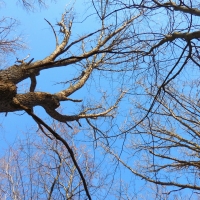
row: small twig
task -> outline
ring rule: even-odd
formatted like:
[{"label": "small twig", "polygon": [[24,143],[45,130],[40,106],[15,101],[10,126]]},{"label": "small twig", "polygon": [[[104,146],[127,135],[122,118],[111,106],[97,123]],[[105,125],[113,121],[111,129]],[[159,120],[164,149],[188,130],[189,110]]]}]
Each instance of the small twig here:
[{"label": "small twig", "polygon": [[82,102],[82,99],[76,99],[66,98],[66,101],[78,102]]},{"label": "small twig", "polygon": [[76,121],[79,125],[81,128],[82,126],[78,119]]},{"label": "small twig", "polygon": [[50,137],[44,130],[40,123],[37,123],[37,121],[35,122],[38,124],[39,128],[45,135],[46,136],[51,140],[52,140],[54,139]]},{"label": "small twig", "polygon": [[20,60],[17,58],[16,59],[18,60],[14,61],[22,64],[23,64],[25,60],[29,58],[30,54],[28,54],[24,59]]},{"label": "small twig", "polygon": [[44,18],[44,19],[51,27],[53,31],[56,41],[56,47],[60,46],[59,45],[58,38],[54,29],[52,25],[48,20]]},{"label": "small twig", "polygon": [[70,128],[73,129],[72,126],[70,126],[66,121],[66,125]]},{"label": "small twig", "polygon": [[35,59],[33,58],[26,64],[28,65]]}]

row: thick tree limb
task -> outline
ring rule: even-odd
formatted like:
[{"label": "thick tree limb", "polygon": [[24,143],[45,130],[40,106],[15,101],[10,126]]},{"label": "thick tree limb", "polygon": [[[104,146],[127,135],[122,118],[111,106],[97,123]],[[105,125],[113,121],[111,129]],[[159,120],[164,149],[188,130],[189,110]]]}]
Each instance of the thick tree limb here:
[{"label": "thick tree limb", "polygon": [[176,11],[180,11],[186,13],[196,16],[200,16],[200,10],[196,8],[192,8],[189,6],[178,5],[174,2],[173,1],[169,1],[165,3],[162,4],[155,0],[152,1],[154,2],[159,6],[161,7],[172,8]]}]

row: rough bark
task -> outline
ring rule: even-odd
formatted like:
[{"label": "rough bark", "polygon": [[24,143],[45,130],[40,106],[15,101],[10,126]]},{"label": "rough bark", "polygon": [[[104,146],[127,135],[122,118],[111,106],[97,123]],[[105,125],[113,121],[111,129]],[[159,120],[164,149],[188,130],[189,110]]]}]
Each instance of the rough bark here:
[{"label": "rough bark", "polygon": [[[125,34],[123,34],[131,24],[138,16],[130,18],[117,28],[115,27],[107,28],[103,26],[98,30],[69,43],[71,33],[72,21],[73,20],[66,22],[66,13],[63,15],[61,21],[57,25],[60,29],[60,34],[64,37],[60,43],[53,26],[50,22],[46,20],[53,30],[56,42],[56,48],[51,54],[42,60],[40,60],[33,62],[34,58],[28,60],[29,56],[21,60],[17,59],[16,64],[13,65],[4,70],[0,70],[0,112],[13,112],[23,110],[23,106],[31,110],[36,106],[42,106],[48,114],[53,118],[61,122],[73,121],[77,121],[82,118],[89,118],[94,119],[101,117],[111,116],[111,111],[117,107],[117,104],[123,95],[120,96],[115,105],[105,109],[105,108],[97,106],[96,108],[88,108],[75,115],[70,116],[61,114],[56,111],[60,104],[60,101],[67,101],[80,102],[81,100],[70,99],[69,96],[84,86],[93,71],[103,64],[113,53],[118,54],[116,51],[120,46],[120,42],[116,38],[127,40],[130,38]],[[65,89],[53,94],[45,92],[34,92],[37,85],[36,77],[40,75],[40,71],[58,67],[66,67],[69,65],[77,63],[81,63],[82,60],[87,63],[80,72],[81,75],[74,79],[74,83]],[[96,46],[86,51],[84,46],[82,48],[82,52],[78,55],[72,54],[68,56],[64,56],[73,46],[84,42],[85,39],[97,36]],[[16,85],[29,77],[31,81],[29,93],[18,94]],[[124,54],[125,58],[130,52]],[[90,113],[95,110],[95,113]],[[119,50],[119,56],[121,53]]]}]

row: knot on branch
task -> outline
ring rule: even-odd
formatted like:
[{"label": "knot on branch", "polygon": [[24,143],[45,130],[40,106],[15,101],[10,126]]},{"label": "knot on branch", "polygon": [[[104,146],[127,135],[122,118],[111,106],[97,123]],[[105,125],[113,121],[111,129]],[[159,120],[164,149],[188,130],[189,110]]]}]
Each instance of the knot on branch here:
[{"label": "knot on branch", "polygon": [[15,84],[11,82],[5,81],[0,81],[0,101],[8,101],[12,100],[15,95],[16,97],[17,92],[17,88]]},{"label": "knot on branch", "polygon": [[60,105],[60,103],[58,99],[54,96],[50,94],[46,94],[45,96],[44,94],[44,98],[42,104],[46,107],[50,107],[48,108],[54,109],[58,108]]}]

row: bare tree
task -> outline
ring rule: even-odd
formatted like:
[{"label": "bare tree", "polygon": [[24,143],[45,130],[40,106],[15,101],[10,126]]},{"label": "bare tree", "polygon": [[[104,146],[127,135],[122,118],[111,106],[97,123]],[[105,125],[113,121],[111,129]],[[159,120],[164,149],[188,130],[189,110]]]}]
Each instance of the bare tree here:
[{"label": "bare tree", "polygon": [[[126,69],[121,68],[121,64],[130,62],[132,58],[132,46],[130,46],[131,36],[128,30],[132,23],[139,18],[142,12],[138,12],[131,16],[127,16],[126,19],[115,23],[107,23],[104,19],[99,20],[99,28],[90,33],[86,34],[75,39],[71,35],[73,22],[74,18],[72,8],[68,8],[62,16],[60,21],[55,26],[46,19],[45,19],[50,28],[51,28],[55,38],[55,50],[44,59],[35,61],[33,57],[28,56],[22,59],[17,58],[15,63],[5,69],[0,71],[0,92],[1,96],[0,103],[0,113],[7,113],[11,112],[24,111],[31,116],[45,135],[51,139],[62,143],[68,151],[76,170],[79,175],[83,185],[85,193],[88,199],[91,199],[90,189],[87,178],[84,173],[84,169],[79,165],[75,151],[66,139],[34,113],[34,107],[39,106],[43,107],[48,115],[54,119],[65,124],[69,127],[73,129],[71,122],[75,121],[80,126],[82,126],[82,118],[94,131],[93,140],[97,141],[97,133],[105,136],[98,126],[96,126],[91,121],[96,121],[100,118],[109,118],[112,120],[115,116],[118,105],[126,91],[119,89],[115,95],[115,102],[107,100],[104,92],[101,99],[97,104],[92,102],[78,106],[80,111],[72,115],[63,114],[56,110],[60,105],[60,102],[70,102],[76,105],[82,102],[82,99],[75,99],[68,97],[81,89],[92,76],[95,72],[112,71],[126,71]],[[39,76],[41,71],[47,70],[53,68],[63,67],[67,69],[69,65],[76,67],[77,71],[72,79],[65,82],[65,88],[52,94],[44,91],[39,92],[35,90],[37,86],[37,76]],[[31,82],[29,92],[20,93],[16,85],[29,78]],[[58,150],[57,155],[60,159],[54,163],[57,167],[57,173],[59,173],[59,167],[62,163],[62,156],[67,157],[67,155],[63,155]],[[18,198],[18,192],[13,191],[13,198]],[[23,3],[28,3],[28,1],[23,1]],[[128,52],[123,52],[124,48]],[[106,13],[102,12],[102,16]]]},{"label": "bare tree", "polygon": [[[115,159],[131,173],[150,183],[151,187],[156,189],[156,199],[164,199],[173,198],[180,199],[197,198],[200,189],[199,174],[199,80],[199,19],[200,13],[198,1],[147,1],[143,0],[141,1],[106,1],[110,9],[107,18],[114,15],[118,18],[124,13],[133,13],[138,10],[145,10],[141,18],[140,28],[135,28],[135,23],[130,31],[132,31],[132,44],[138,47],[139,51],[133,53],[135,57],[134,64],[138,66],[136,72],[130,75],[135,78],[134,84],[128,89],[129,99],[132,106],[126,120],[116,136],[124,139],[120,144],[122,148],[116,147],[114,148],[104,144],[102,146],[106,152],[110,153]],[[92,1],[97,12],[100,13],[98,7],[100,1]]]},{"label": "bare tree", "polygon": [[[15,145],[9,148],[6,154],[0,159],[0,195],[1,199],[45,199],[87,199],[85,194],[82,180],[77,172],[76,167],[71,160],[70,155],[64,145],[56,140],[53,140],[45,136],[41,131],[36,133],[34,129],[30,129],[25,135],[25,139],[20,139],[16,141]],[[71,144],[70,147],[73,151],[86,180],[91,192],[97,190],[101,191],[98,185],[98,175],[100,172],[96,167],[93,159],[84,145],[77,147],[74,142],[74,136],[80,132],[75,126],[73,131],[64,125],[53,122],[52,125],[57,132]]]},{"label": "bare tree", "polygon": [[45,3],[49,1],[43,0],[18,0],[17,2],[23,6],[23,9],[24,7],[27,11],[31,11],[35,10],[35,8],[39,5],[41,7],[45,7],[48,5]]},{"label": "bare tree", "polygon": [[[109,188],[107,193],[112,193],[110,188],[116,188],[114,196],[119,199],[127,199],[129,192],[133,187],[127,185],[123,177],[117,177],[119,170],[126,170],[128,174],[142,178],[155,194],[155,198],[170,198],[179,192],[183,191],[177,198],[186,198],[184,191],[188,191],[193,195],[200,191],[199,180],[199,89],[199,83],[195,76],[199,75],[199,3],[195,1],[158,1],[154,0],[126,1],[90,0],[98,27],[91,32],[78,37],[72,35],[75,24],[75,16],[71,7],[66,10],[56,25],[45,19],[55,37],[55,50],[43,59],[35,61],[32,55],[21,59],[17,59],[15,64],[0,72],[0,113],[16,112],[22,110],[32,117],[44,134],[57,142],[61,142],[68,151],[82,182],[87,198],[92,199],[87,179],[82,168],[78,162],[73,149],[65,138],[33,112],[36,106],[42,107],[51,118],[65,124],[72,130],[75,122],[80,127],[93,145],[93,151],[101,147],[106,155],[112,155],[110,165],[113,170]],[[70,65],[75,71],[73,77],[62,82],[65,88],[53,93],[43,91],[37,92],[37,78],[41,72],[55,68],[64,68],[68,70]],[[78,99],[70,97],[77,93],[91,81],[98,82],[97,79],[106,83],[98,90],[102,89],[101,97],[92,101],[88,94],[84,95]],[[62,101],[67,105],[75,105],[77,112],[63,114],[57,109]],[[16,85],[29,78],[31,80],[29,92],[19,93]],[[34,5],[29,1],[22,1],[25,5]],[[138,199],[137,190],[132,198]],[[111,87],[107,90],[103,90],[106,84]],[[92,88],[94,92],[98,87]],[[119,106],[123,101],[123,106]]]},{"label": "bare tree", "polygon": [[20,36],[13,36],[14,28],[15,30],[18,25],[18,24],[17,20],[8,17],[4,17],[0,19],[0,54],[1,58],[0,60],[1,64],[6,61],[6,59],[10,54],[14,54],[19,50],[24,49],[26,48],[25,44]]}]

